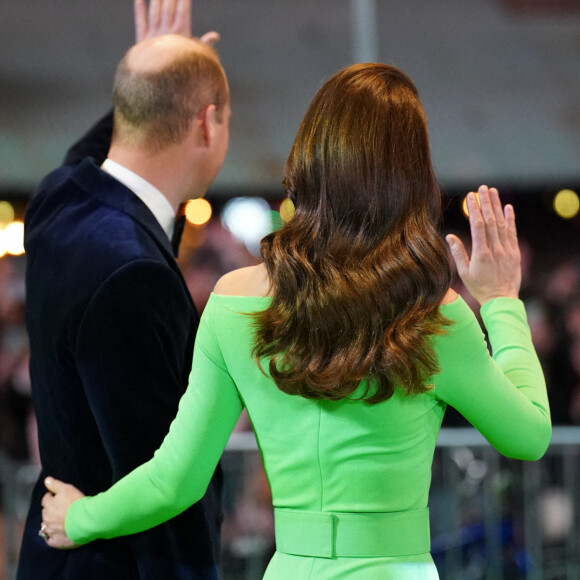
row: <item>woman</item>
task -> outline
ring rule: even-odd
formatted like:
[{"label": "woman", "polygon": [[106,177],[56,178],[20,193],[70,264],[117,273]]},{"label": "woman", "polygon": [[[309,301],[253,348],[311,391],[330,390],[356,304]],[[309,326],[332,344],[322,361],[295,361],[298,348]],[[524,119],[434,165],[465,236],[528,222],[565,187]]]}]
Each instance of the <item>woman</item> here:
[{"label": "woman", "polygon": [[429,553],[428,496],[433,451],[447,403],[459,410],[502,454],[517,458],[535,460],[547,450],[551,429],[545,385],[518,294],[521,274],[513,208],[502,209],[496,189],[479,188],[481,209],[473,192],[468,197],[473,243],[471,260],[458,237],[447,236],[460,276],[479,303],[495,355],[491,359],[476,319],[462,299],[449,289],[450,273],[446,251],[437,231],[441,198],[431,165],[425,116],[412,81],[398,69],[382,64],[360,64],[339,72],[322,87],[305,115],[287,163],[285,185],[297,209],[289,223],[263,240],[261,265],[232,272],[218,282],[204,313],[198,334],[190,385],[166,440],[153,459],[98,496],[85,498],[73,487],[48,477],[43,529],[51,546],[66,547],[143,530],[176,515],[200,498],[244,406],[252,421],[273,495],[277,549],[264,578],[273,579],[390,578],[419,580],[439,577]]}]

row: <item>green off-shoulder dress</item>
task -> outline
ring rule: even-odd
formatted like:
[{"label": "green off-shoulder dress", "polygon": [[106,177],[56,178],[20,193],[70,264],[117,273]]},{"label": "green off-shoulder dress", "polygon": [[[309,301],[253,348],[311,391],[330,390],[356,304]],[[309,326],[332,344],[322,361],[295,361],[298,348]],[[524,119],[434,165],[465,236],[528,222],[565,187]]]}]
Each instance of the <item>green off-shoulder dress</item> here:
[{"label": "green off-shoulder dress", "polygon": [[310,400],[282,393],[252,360],[252,317],[247,314],[267,307],[269,298],[211,295],[198,332],[190,383],[168,435],[154,458],[115,484],[109,491],[79,500],[70,507],[65,524],[68,536],[77,543],[139,532],[176,515],[201,497],[244,406],[252,422],[273,496],[277,548],[264,577],[270,580],[334,579],[365,580],[429,580],[439,578],[429,552],[428,497],[433,453],[447,403],[453,406],[469,420],[499,452],[510,457],[533,460],[543,455],[549,443],[551,426],[545,382],[531,339],[522,301],[502,297],[486,303],[480,311],[492,345],[493,358],[489,355],[484,337],[473,313],[461,298],[440,307],[443,314],[454,322],[445,335],[434,338],[441,372],[432,378],[433,389],[419,396],[405,396],[399,389],[390,400],[372,406],[354,398],[337,402]]}]

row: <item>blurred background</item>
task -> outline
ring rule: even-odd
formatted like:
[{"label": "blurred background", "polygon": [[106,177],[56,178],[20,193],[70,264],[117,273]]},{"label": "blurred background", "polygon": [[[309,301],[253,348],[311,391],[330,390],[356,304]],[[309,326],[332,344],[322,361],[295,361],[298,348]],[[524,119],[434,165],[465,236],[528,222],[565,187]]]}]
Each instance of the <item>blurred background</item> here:
[{"label": "blurred background", "polygon": [[[444,200],[444,230],[467,235],[467,223],[462,206],[465,193],[483,183],[499,187],[503,200],[515,205],[524,261],[523,293],[535,343],[546,373],[556,429],[549,455],[537,464],[521,464],[501,459],[450,410],[435,459],[431,504],[435,554],[443,579],[549,578],[565,580],[580,579],[580,215],[580,0],[242,0],[195,0],[194,34],[216,29],[222,36],[218,49],[230,82],[232,103],[231,140],[225,167],[204,200],[191,204],[179,261],[200,312],[218,276],[237,267],[256,263],[259,238],[281,224],[286,211],[281,183],[285,159],[304,110],[324,80],[352,62],[381,61],[401,67],[415,82],[428,115],[433,157]],[[28,343],[23,322],[25,257],[22,246],[22,218],[38,180],[60,163],[68,147],[109,108],[114,67],[134,40],[131,0],[72,1],[2,0],[0,7],[0,485],[0,580],[12,579],[29,486],[35,477],[38,460],[28,376]],[[272,548],[272,520],[266,483],[247,421],[241,421],[223,460],[229,475],[224,534],[224,579],[259,579]]]}]

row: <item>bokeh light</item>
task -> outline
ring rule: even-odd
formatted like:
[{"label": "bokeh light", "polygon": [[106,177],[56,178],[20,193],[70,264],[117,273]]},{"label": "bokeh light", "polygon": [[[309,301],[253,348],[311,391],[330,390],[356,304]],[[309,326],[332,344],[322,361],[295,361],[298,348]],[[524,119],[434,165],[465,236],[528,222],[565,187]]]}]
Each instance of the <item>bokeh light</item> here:
[{"label": "bokeh light", "polygon": [[553,203],[554,210],[556,214],[565,219],[570,219],[576,216],[580,210],[580,198],[576,192],[570,189],[565,189],[558,192],[554,198]]},{"label": "bokeh light", "polygon": [[6,201],[0,201],[0,224],[5,225],[10,223],[14,220],[15,216],[15,211],[13,206],[10,202]]},{"label": "bokeh light", "polygon": [[224,207],[221,215],[222,223],[225,228],[229,230],[235,238],[244,243],[249,252],[255,256],[259,255],[260,246],[260,242],[262,238],[273,230],[273,226],[270,206],[264,199],[256,197],[240,197],[230,200]]},{"label": "bokeh light", "polygon": [[272,231],[276,231],[281,228],[284,224],[284,220],[282,218],[280,213],[274,210],[270,210],[270,216],[272,223]]},{"label": "bokeh light", "polygon": [[[467,205],[467,195],[466,195],[463,200],[462,205],[462,210],[465,217],[469,217],[469,213]],[[476,198],[479,204],[479,193],[477,192],[475,192]]]},{"label": "bokeh light", "polygon": [[280,209],[280,214],[284,223],[288,222],[294,214],[295,208],[294,204],[290,198],[286,198],[281,202]]},{"label": "bokeh light", "polygon": [[5,226],[3,233],[3,242],[6,252],[16,256],[24,254],[24,225],[22,221],[15,221]]},{"label": "bokeh light", "polygon": [[188,201],[185,207],[185,215],[188,222],[196,226],[201,226],[207,223],[210,219],[212,215],[212,206],[205,198],[199,198]]}]

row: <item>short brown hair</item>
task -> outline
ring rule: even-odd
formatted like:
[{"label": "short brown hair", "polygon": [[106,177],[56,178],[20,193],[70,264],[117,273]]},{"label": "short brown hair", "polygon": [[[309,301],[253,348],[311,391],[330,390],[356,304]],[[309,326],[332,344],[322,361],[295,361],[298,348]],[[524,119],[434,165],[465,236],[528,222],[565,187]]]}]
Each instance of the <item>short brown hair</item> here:
[{"label": "short brown hair", "polygon": [[181,142],[193,118],[204,105],[215,104],[219,121],[224,107],[229,99],[226,78],[216,53],[209,46],[201,50],[193,45],[191,50],[182,52],[167,65],[160,69],[152,71],[135,70],[130,65],[130,52],[119,64],[115,77],[113,93],[114,117],[114,139],[136,142],[152,150],[158,150],[169,145]]}]

